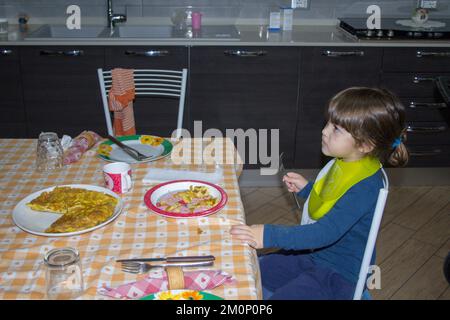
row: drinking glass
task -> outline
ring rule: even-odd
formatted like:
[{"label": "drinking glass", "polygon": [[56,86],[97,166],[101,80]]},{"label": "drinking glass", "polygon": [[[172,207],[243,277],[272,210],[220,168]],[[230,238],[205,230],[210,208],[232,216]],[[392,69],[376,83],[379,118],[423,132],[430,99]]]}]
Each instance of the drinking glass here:
[{"label": "drinking glass", "polygon": [[63,149],[56,133],[52,132],[44,132],[39,135],[37,146],[37,150],[36,165],[38,171],[49,171],[57,169],[63,167]]},{"label": "drinking glass", "polygon": [[82,270],[78,251],[73,248],[67,247],[65,248],[59,248],[49,251],[45,256],[44,260],[46,268],[46,288],[47,298],[52,300],[59,299],[67,300],[76,298],[82,294],[84,289]]}]

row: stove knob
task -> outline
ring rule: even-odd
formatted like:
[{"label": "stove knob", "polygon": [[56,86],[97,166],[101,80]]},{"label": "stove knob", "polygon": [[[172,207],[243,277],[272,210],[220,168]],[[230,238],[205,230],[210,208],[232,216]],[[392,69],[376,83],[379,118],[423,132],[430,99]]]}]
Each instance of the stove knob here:
[{"label": "stove knob", "polygon": [[394,31],[393,30],[389,30],[387,34],[388,37],[390,38],[394,37]]},{"label": "stove knob", "polygon": [[374,35],[374,31],[372,30],[367,30],[366,33],[367,37],[372,37]]},{"label": "stove knob", "polygon": [[383,37],[383,31],[382,30],[378,30],[377,35],[377,37]]},{"label": "stove knob", "polygon": [[420,38],[424,35],[420,32],[414,32],[413,36],[414,34],[414,37],[419,38]]}]

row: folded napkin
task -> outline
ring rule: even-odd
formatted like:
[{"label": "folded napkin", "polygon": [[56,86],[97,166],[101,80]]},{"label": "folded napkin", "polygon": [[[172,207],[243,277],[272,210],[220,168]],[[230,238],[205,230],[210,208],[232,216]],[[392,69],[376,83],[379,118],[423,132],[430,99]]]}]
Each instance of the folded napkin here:
[{"label": "folded napkin", "polygon": [[[122,285],[116,288],[110,288],[106,287],[99,288],[98,292],[103,295],[115,298],[124,299],[138,299],[156,292],[169,290],[166,271],[159,275],[151,275],[144,279],[136,282]],[[236,280],[230,275],[220,270],[198,270],[196,271],[185,271],[184,276],[185,288],[191,290],[201,291],[215,288],[223,284],[230,284],[235,283]]]},{"label": "folded napkin", "polygon": [[182,180],[199,180],[217,184],[223,179],[223,171],[221,167],[216,167],[216,170],[213,172],[204,172],[184,170],[165,169],[155,168],[150,168],[148,172],[144,177],[142,181],[145,184],[159,183],[168,181],[184,179]]}]

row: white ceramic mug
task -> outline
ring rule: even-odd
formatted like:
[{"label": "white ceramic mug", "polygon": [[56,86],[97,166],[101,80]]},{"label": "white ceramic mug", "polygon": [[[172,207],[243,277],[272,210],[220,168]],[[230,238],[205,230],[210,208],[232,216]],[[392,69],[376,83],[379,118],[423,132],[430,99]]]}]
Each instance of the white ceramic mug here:
[{"label": "white ceramic mug", "polygon": [[131,167],[128,163],[122,162],[116,162],[105,165],[103,168],[103,173],[106,187],[116,193],[121,194],[128,192],[132,189],[132,176]]}]

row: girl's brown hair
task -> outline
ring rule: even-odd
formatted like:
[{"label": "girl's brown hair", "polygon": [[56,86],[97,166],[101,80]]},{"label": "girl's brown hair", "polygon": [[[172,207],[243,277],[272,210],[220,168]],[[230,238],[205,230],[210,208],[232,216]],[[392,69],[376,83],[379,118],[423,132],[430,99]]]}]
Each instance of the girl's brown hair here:
[{"label": "girl's brown hair", "polygon": [[351,134],[359,146],[365,143],[374,147],[370,154],[376,157],[383,163],[388,163],[394,166],[403,166],[407,164],[409,156],[404,142],[406,141],[405,116],[405,110],[403,105],[395,95],[384,89],[361,87],[353,87],[344,90],[335,95],[331,100],[327,112],[327,119],[332,123],[341,126]]}]

